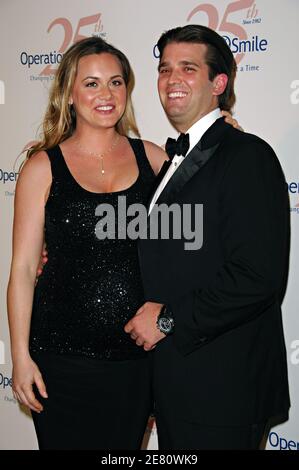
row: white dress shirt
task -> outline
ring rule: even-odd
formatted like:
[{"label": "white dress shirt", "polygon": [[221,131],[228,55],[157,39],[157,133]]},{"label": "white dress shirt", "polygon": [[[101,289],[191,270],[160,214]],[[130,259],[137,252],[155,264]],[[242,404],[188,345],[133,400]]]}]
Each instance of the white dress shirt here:
[{"label": "white dress shirt", "polygon": [[189,135],[189,140],[190,144],[189,149],[185,157],[176,155],[174,156],[170,165],[166,173],[160,183],[154,195],[150,204],[149,213],[153,210],[152,209],[160,195],[172,176],[179,166],[190,153],[195,146],[199,141],[203,135],[214,122],[218,119],[222,117],[221,110],[217,108],[200,119],[195,123],[191,127],[187,132]]}]

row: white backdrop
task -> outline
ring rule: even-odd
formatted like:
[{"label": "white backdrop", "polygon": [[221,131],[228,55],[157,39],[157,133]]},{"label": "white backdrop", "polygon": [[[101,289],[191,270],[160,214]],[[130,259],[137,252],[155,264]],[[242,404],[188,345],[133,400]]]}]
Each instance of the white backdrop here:
[{"label": "white backdrop", "polygon": [[[160,144],[164,143],[167,136],[176,134],[166,120],[160,105],[156,89],[157,62],[153,48],[161,32],[173,27],[190,23],[202,23],[215,29],[226,38],[238,60],[236,117],[246,131],[258,134],[273,146],[283,166],[289,187],[291,206],[292,242],[289,283],[283,309],[292,405],[288,422],[272,430],[267,445],[269,449],[299,449],[299,322],[297,313],[299,264],[298,240],[299,230],[299,166],[298,159],[299,64],[297,55],[299,6],[299,0],[205,0],[150,0],[50,0],[1,0],[0,7],[0,140],[1,144],[0,167],[1,260],[0,347],[0,449],[36,449],[37,445],[31,418],[22,411],[12,397],[11,382],[11,367],[5,298],[11,252],[11,231],[14,193],[16,176],[14,166],[17,156],[27,143],[34,139],[45,108],[48,90],[60,54],[81,36],[100,35],[125,52],[130,60],[136,76],[136,87],[133,95],[137,118],[142,137]],[[156,432],[154,427],[149,440],[149,448],[157,448]]]}]

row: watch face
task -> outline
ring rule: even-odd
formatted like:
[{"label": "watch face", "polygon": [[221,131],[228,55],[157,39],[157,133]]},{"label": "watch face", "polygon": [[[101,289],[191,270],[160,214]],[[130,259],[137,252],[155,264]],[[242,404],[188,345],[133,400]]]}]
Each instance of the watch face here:
[{"label": "watch face", "polygon": [[159,326],[160,330],[164,333],[169,333],[172,329],[172,323],[171,319],[170,319],[166,317],[161,317],[159,320]]}]

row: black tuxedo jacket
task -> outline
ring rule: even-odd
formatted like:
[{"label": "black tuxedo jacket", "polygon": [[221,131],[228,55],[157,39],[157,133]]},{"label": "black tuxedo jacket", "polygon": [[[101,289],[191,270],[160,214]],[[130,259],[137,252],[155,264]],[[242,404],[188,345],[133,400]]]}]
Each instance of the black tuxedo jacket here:
[{"label": "black tuxedo jacket", "polygon": [[281,305],[287,278],[289,243],[289,208],[287,186],[278,159],[270,146],[258,137],[237,130],[225,123],[223,119],[218,119],[208,130],[176,171],[157,200],[158,204],[203,205],[203,246],[195,251],[185,249],[185,239],[162,240],[141,240],[139,246],[140,260],[146,299],[167,304],[175,317],[175,329],[173,334],[159,342],[154,352],[154,386],[156,406],[165,413],[177,414],[177,418],[205,424],[238,425],[258,423],[280,414],[287,414],[289,402],[286,355],[281,314]]}]

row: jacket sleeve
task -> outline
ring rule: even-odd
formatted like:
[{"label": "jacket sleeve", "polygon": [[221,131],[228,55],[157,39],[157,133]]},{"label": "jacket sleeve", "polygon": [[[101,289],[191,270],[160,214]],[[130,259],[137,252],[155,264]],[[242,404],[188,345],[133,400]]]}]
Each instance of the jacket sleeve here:
[{"label": "jacket sleeve", "polygon": [[279,300],[288,258],[289,210],[287,186],[279,162],[272,148],[262,140],[258,139],[247,146],[236,151],[223,177],[219,192],[219,234],[225,262],[211,280],[207,288],[191,291],[174,304],[169,306],[173,313],[175,321],[174,340],[181,354],[187,354],[211,341],[220,335],[249,321],[262,314],[270,306]]}]

